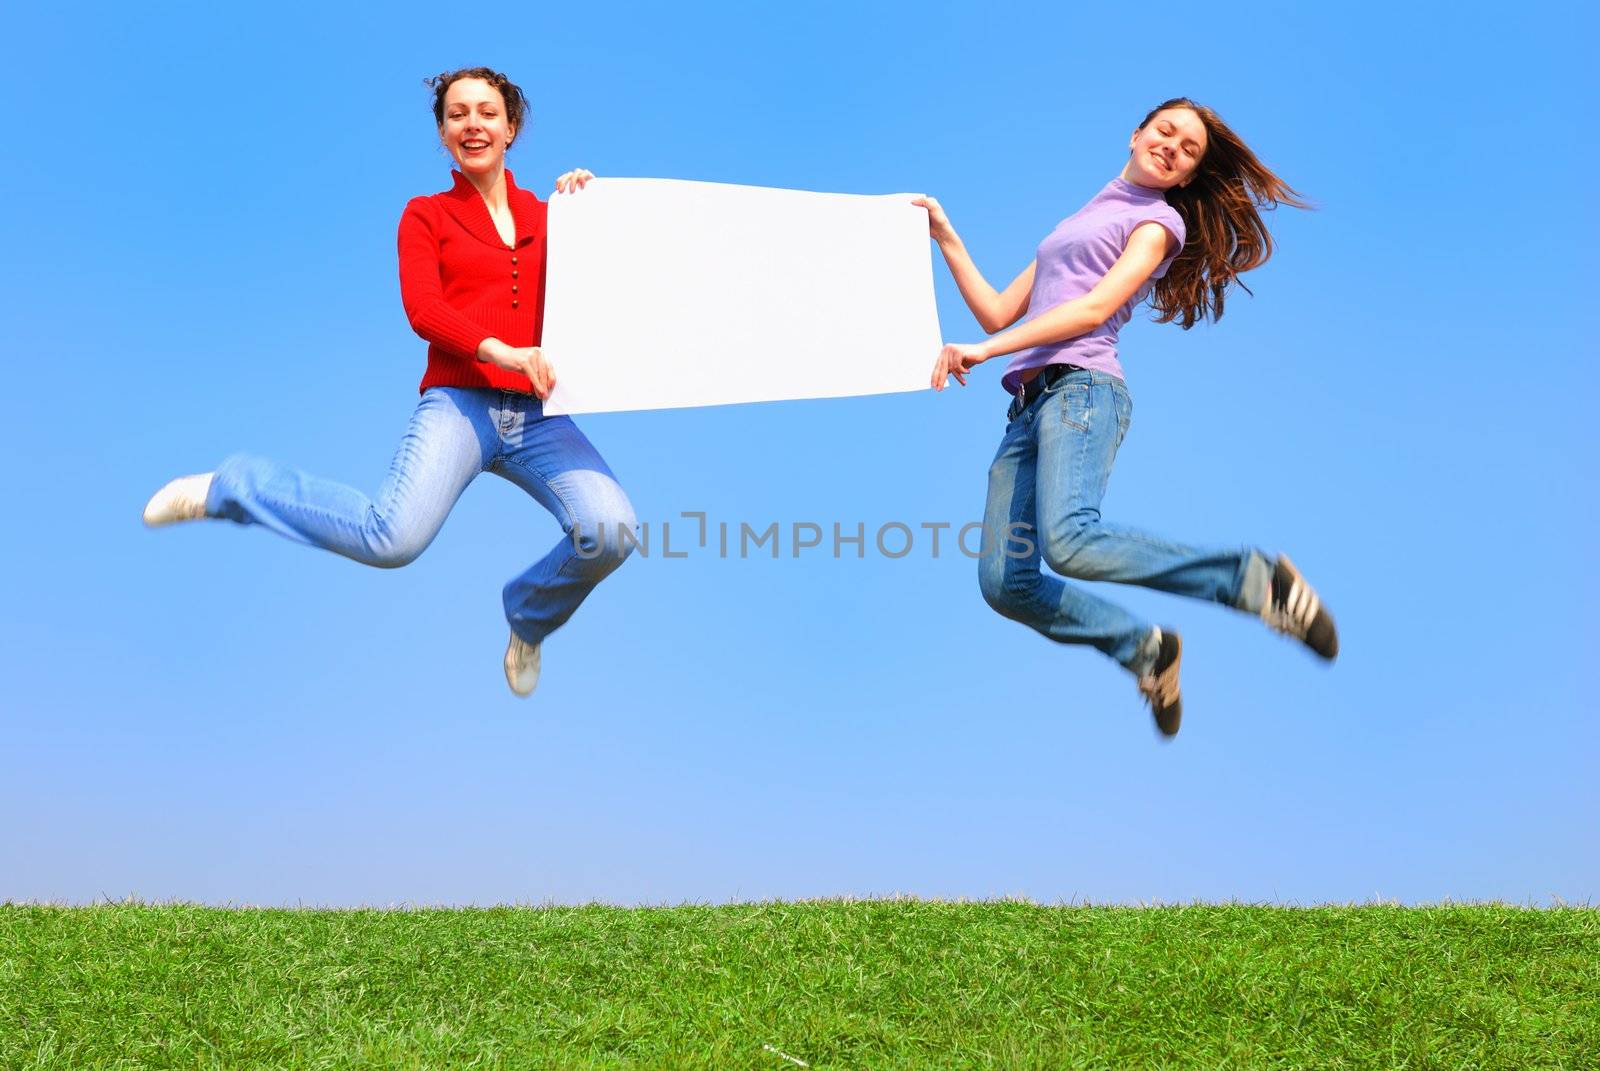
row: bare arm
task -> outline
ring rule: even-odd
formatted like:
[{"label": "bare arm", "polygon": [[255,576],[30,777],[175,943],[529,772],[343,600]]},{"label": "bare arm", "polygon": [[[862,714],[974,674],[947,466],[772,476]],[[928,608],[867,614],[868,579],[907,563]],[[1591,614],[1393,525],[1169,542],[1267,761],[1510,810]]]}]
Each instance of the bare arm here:
[{"label": "bare arm", "polygon": [[930,236],[937,242],[962,296],[983,330],[991,334],[1013,324],[1026,310],[1032,286],[1036,264],[1032,262],[1001,292],[995,290],[981,273],[937,200],[931,197],[918,197],[911,202],[928,210]]},{"label": "bare arm", "polygon": [[1134,229],[1121,256],[1087,295],[1061,303],[1025,324],[1014,327],[976,345],[951,344],[944,347],[934,368],[933,385],[941,390],[952,374],[964,385],[966,373],[982,361],[1041,345],[1046,345],[1074,338],[1096,329],[1136,294],[1167,255],[1169,243],[1174,241],[1164,227],[1154,222],[1147,222]]},{"label": "bare arm", "polygon": [[1170,235],[1159,223],[1148,222],[1135,229],[1120,257],[1089,293],[1056,306],[1028,323],[994,336],[984,344],[990,358],[1037,346],[1058,343],[1096,329],[1135,295],[1166,256]]}]

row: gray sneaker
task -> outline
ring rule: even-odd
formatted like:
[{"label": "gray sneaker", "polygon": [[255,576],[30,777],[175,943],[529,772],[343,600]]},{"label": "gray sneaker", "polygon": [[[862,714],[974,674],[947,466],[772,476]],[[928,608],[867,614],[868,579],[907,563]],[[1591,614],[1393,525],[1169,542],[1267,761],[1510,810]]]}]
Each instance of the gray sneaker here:
[{"label": "gray sneaker", "polygon": [[529,645],[512,631],[504,659],[505,676],[509,687],[518,696],[525,697],[532,694],[538,683],[541,667],[541,645]]}]

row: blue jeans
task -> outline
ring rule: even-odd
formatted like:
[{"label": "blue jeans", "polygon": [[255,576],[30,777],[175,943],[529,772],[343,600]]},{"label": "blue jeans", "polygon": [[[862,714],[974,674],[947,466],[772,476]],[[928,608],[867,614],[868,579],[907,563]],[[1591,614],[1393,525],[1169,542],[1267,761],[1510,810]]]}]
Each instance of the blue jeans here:
[{"label": "blue jeans", "polygon": [[375,500],[355,489],[257,457],[231,456],[217,468],[206,502],[207,515],[264,526],[283,536],[373,566],[391,568],[410,563],[430,544],[467,485],[481,472],[490,471],[523,488],[556,517],[565,536],[540,560],[505,586],[502,599],[511,630],[533,645],[564,624],[596,584],[622,563],[630,548],[619,532],[636,524],[631,504],[603,459],[568,416],[546,417],[536,396],[489,389],[433,387],[422,396]]},{"label": "blue jeans", "polygon": [[1067,373],[1024,408],[1014,400],[1005,434],[989,472],[980,584],[985,600],[998,612],[1059,642],[1091,644],[1138,675],[1148,671],[1156,656],[1152,627],[1114,604],[1041,572],[1041,559],[1063,577],[1135,584],[1259,613],[1267,596],[1272,563],[1256,549],[1204,550],[1174,543],[1138,530],[1103,523],[1100,508],[1115,456],[1130,424],[1132,401],[1122,380],[1099,371],[1079,370]]}]

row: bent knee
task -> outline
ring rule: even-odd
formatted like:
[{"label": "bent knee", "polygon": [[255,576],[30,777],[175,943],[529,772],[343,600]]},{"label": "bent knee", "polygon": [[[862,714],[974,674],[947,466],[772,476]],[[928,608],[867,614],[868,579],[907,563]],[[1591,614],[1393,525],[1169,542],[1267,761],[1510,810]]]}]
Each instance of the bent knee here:
[{"label": "bent knee", "polygon": [[640,542],[635,519],[630,511],[613,513],[607,516],[585,519],[574,524],[569,534],[574,550],[581,561],[594,564],[595,568],[613,569],[622,563]]},{"label": "bent knee", "polygon": [[1063,533],[1053,534],[1045,540],[1042,552],[1045,561],[1054,572],[1071,579],[1094,580],[1103,578],[1107,573],[1108,564],[1098,550],[1095,527],[1091,525],[1082,525]]},{"label": "bent knee", "polygon": [[1005,559],[986,557],[980,560],[978,580],[982,596],[991,609],[1007,617],[1014,616],[1018,607],[1024,604],[1035,594],[1040,577],[1037,569],[1017,567]]},{"label": "bent knee", "polygon": [[377,568],[388,569],[401,568],[414,562],[426,547],[426,543],[405,542],[380,544],[372,547],[364,559],[364,563]]},{"label": "bent knee", "polygon": [[386,569],[400,568],[414,562],[432,541],[434,531],[423,532],[411,531],[387,518],[374,514],[368,518],[363,535],[361,561],[374,567]]},{"label": "bent knee", "polygon": [[1000,610],[1007,599],[1003,563],[991,563],[988,558],[980,560],[978,575],[980,591],[985,602],[993,609]]}]

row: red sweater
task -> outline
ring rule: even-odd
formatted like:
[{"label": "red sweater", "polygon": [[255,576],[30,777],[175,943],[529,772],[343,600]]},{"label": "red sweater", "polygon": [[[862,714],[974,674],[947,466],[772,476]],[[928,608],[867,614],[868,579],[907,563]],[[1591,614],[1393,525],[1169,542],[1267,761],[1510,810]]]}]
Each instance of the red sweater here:
[{"label": "red sweater", "polygon": [[512,172],[505,170],[506,194],[515,224],[516,244],[509,246],[500,238],[481,194],[461,173],[453,171],[454,187],[448,191],[412,199],[405,208],[397,233],[402,302],[412,328],[429,343],[427,368],[418,391],[438,386],[504,389],[532,393],[528,377],[476,359],[478,345],[490,336],[517,347],[540,344],[543,316],[547,204],[514,184]]}]

